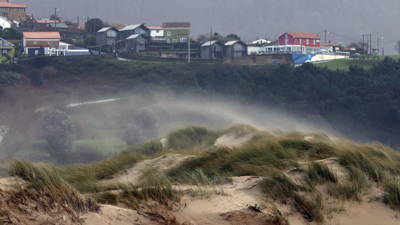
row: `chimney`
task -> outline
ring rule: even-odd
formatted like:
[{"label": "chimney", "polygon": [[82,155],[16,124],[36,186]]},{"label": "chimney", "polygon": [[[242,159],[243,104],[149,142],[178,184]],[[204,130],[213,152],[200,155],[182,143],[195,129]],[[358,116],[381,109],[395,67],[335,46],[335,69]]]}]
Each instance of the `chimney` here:
[{"label": "chimney", "polygon": [[8,3],[10,3],[10,0],[7,0]]},{"label": "chimney", "polygon": [[329,43],[331,43],[331,40],[329,40]]}]

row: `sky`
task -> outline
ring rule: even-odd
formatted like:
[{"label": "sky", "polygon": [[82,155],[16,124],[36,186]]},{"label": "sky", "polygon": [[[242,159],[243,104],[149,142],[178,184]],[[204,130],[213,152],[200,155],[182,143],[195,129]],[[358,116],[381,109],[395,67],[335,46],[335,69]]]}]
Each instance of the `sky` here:
[{"label": "sky", "polygon": [[385,54],[397,54],[394,49],[395,42],[400,39],[400,0],[394,0],[267,0],[137,0],[11,0],[12,3],[22,3],[28,6],[27,13],[38,18],[49,18],[56,7],[63,20],[77,21],[78,16],[81,23],[89,18],[99,18],[109,23],[118,22],[129,24],[145,23],[149,25],[160,25],[164,22],[192,22],[192,35],[196,37],[200,34],[208,33],[212,30],[224,35],[232,33],[238,34],[245,41],[253,40],[258,37],[273,40],[278,36],[287,31],[310,32],[319,34],[325,42],[325,29],[327,36],[327,41],[342,42],[346,44],[362,41],[362,34],[372,34],[372,48],[377,47],[378,41],[380,49],[384,48]]}]

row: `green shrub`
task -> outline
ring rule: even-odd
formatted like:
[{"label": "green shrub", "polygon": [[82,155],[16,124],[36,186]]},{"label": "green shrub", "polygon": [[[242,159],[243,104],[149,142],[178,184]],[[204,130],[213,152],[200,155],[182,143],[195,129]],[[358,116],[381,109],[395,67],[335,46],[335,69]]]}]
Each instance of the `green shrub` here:
[{"label": "green shrub", "polygon": [[28,77],[32,85],[36,87],[41,87],[43,84],[43,74],[39,71],[41,70],[33,70],[29,73]]}]

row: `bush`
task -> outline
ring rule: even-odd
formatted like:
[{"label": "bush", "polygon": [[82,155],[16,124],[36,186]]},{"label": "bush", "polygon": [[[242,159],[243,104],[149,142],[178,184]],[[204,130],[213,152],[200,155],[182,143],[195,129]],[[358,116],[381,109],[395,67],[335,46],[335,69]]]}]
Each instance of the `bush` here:
[{"label": "bush", "polygon": [[143,137],[143,131],[140,127],[133,125],[128,125],[128,127],[125,131],[123,138],[123,139],[127,144],[132,146],[135,145],[140,142],[146,141],[146,139],[147,138]]},{"label": "bush", "polygon": [[45,134],[45,138],[48,144],[48,150],[52,158],[56,159],[58,163],[64,164],[66,159],[68,155],[71,151],[73,143],[75,139],[73,132],[74,125],[66,113],[58,110],[56,110],[45,116],[45,123],[43,126],[43,130]]},{"label": "bush", "polygon": [[32,85],[36,87],[41,87],[43,84],[43,75],[40,70],[33,70],[33,71],[29,73],[28,78],[29,78]]},{"label": "bush", "polygon": [[138,125],[143,131],[143,136],[147,138],[157,137],[158,133],[158,128],[157,121],[158,123],[158,118],[153,112],[153,111],[147,108],[140,108],[137,113],[134,119],[134,124]]}]

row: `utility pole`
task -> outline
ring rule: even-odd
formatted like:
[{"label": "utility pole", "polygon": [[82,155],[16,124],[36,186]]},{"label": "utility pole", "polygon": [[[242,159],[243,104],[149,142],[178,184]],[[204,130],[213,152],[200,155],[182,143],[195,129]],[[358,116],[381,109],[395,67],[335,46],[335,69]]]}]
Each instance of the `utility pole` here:
[{"label": "utility pole", "polygon": [[190,46],[191,32],[189,29],[188,42],[188,63],[190,63],[190,53],[191,51]]},{"label": "utility pole", "polygon": [[379,53],[379,38],[377,38],[377,50]]},{"label": "utility pole", "polygon": [[365,47],[364,38],[364,34],[362,34],[363,39],[363,43],[362,47],[363,51],[363,54],[365,54]]},{"label": "utility pole", "polygon": [[77,18],[77,24],[79,27],[79,15]]},{"label": "utility pole", "polygon": [[210,40],[210,59],[212,59],[212,43],[211,45],[212,41],[212,29],[211,27]]},{"label": "utility pole", "polygon": [[370,53],[372,56],[372,34],[370,34]]},{"label": "utility pole", "polygon": [[57,12],[57,8],[55,8],[54,20],[54,24],[56,28],[56,24]]},{"label": "utility pole", "polygon": [[369,52],[369,34],[366,34],[367,38],[366,43],[367,41],[367,54],[366,52],[367,56]]},{"label": "utility pole", "polygon": [[326,38],[327,34],[327,30],[323,31],[325,32],[325,43],[327,43],[327,39]]},{"label": "utility pole", "polygon": [[382,56],[384,56],[384,48],[382,46]]}]

